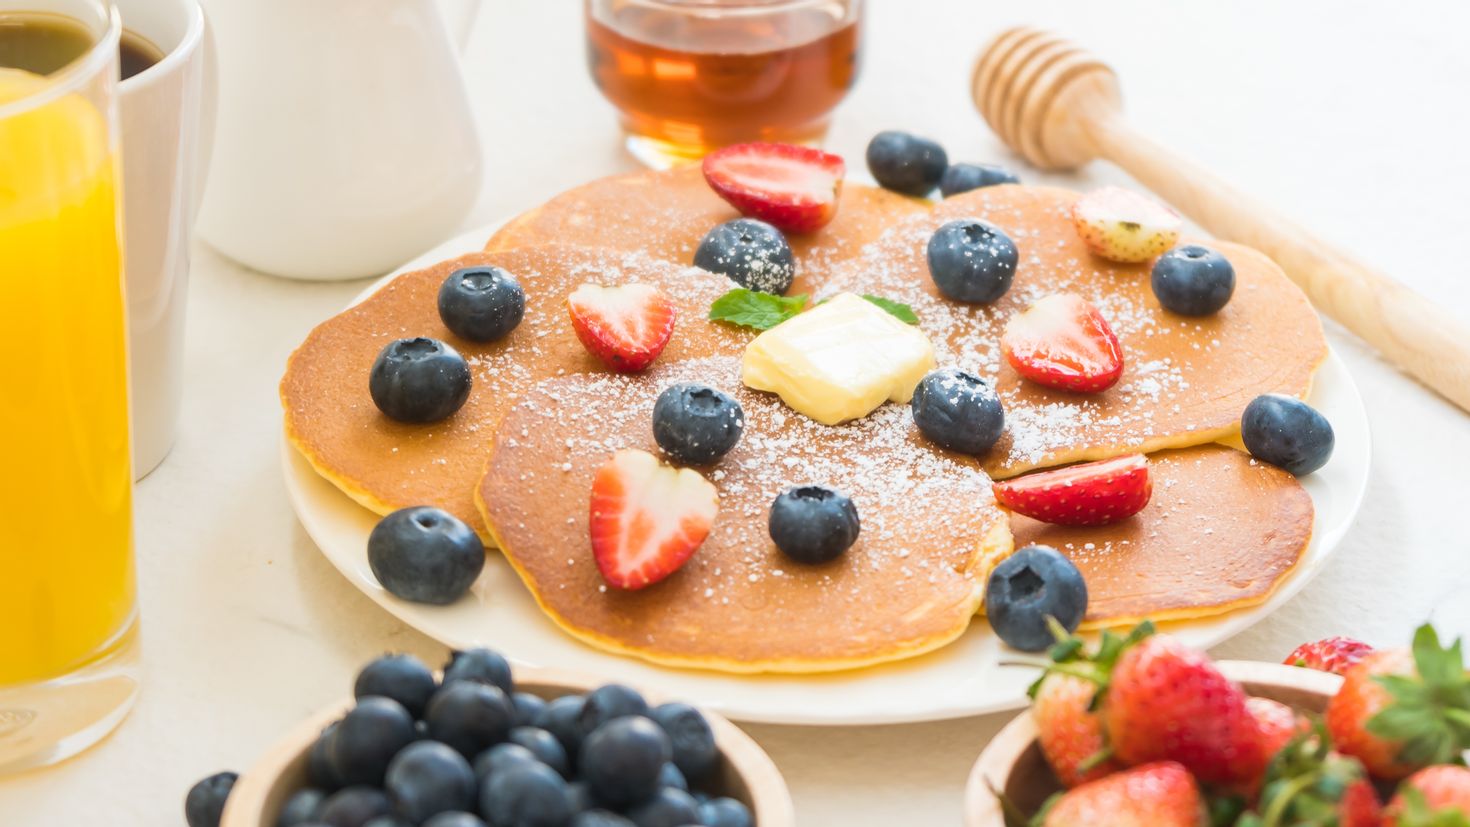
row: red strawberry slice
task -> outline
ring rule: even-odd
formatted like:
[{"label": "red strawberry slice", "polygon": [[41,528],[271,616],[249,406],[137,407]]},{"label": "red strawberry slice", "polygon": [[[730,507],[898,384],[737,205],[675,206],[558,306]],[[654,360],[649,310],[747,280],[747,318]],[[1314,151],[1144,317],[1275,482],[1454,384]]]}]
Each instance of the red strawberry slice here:
[{"label": "red strawberry slice", "polygon": [[626,449],[617,452],[600,468],[593,482],[590,504],[590,536],[594,559],[606,582],[619,589],[639,590],[666,578],[679,569],[705,540],[718,510],[718,497],[715,487],[696,471],[663,465],[646,451]]},{"label": "red strawberry slice", "polygon": [[1069,391],[1093,393],[1105,390],[1117,382],[1123,372],[1123,356],[1120,344],[1107,322],[1095,306],[1078,296],[1071,294],[1056,294],[1043,298],[1009,321],[1001,341],[1003,353],[1008,363],[1025,378],[1043,385]]},{"label": "red strawberry slice", "polygon": [[1305,643],[1296,648],[1283,662],[1287,665],[1291,665],[1344,675],[1349,668],[1361,661],[1375,650],[1369,644],[1350,638],[1335,636],[1313,642]]},{"label": "red strawberry slice", "polygon": [[611,287],[583,284],[567,298],[567,304],[574,330],[585,348],[615,372],[634,372],[644,369],[658,357],[671,338],[677,313],[674,304],[662,293],[650,285],[632,284]]},{"label": "red strawberry slice", "polygon": [[1142,453],[1031,474],[993,484],[993,491],[998,502],[1013,511],[1038,520],[1059,525],[1101,525],[1121,521],[1141,511],[1151,499],[1152,486],[1147,459]]},{"label": "red strawberry slice", "polygon": [[845,161],[839,156],[813,148],[781,143],[745,143],[724,148],[705,156],[702,166],[705,179],[718,195],[744,215],[763,220],[790,234],[812,232],[828,224],[835,215],[845,169]]}]

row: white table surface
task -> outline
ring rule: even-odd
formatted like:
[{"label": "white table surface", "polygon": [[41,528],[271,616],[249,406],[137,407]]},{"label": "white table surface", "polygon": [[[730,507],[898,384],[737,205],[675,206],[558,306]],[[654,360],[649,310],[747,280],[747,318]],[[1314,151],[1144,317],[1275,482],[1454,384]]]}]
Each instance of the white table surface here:
[{"label": "white table surface", "polygon": [[[968,0],[873,0],[862,81],[838,114],[831,144],[858,167],[867,138],[881,128],[904,128],[938,137],[956,160],[1009,160],[969,104],[966,81],[972,57],[992,33],[1011,23],[1033,22],[1066,30],[1111,60],[1121,74],[1131,116],[1143,128],[1434,299],[1470,317],[1470,250],[1466,249],[1470,52],[1463,47],[1470,6],[1455,0],[1386,6],[1367,2],[1254,0],[1229,4],[1060,1],[991,3]],[[280,480],[276,386],[286,356],[314,324],[333,313],[364,285],[294,283],[247,271],[200,246],[193,272],[184,424],[173,456],[138,488],[138,536],[147,680],[140,704],[114,737],[64,765],[0,780],[0,825],[182,825],[181,796],[196,778],[222,768],[244,769],[287,727],[348,690],[355,668],[385,650],[407,650],[437,662],[442,647],[399,624],[347,584],[318,552],[292,516]],[[1328,333],[1361,387],[1374,430],[1374,474],[1357,527],[1327,571],[1279,613],[1215,651],[1221,657],[1280,659],[1299,641],[1342,632],[1378,643],[1400,643],[1427,616],[1454,634],[1470,633],[1470,533],[1463,527],[1470,493],[1470,418],[1411,382],[1339,329]],[[576,183],[633,166],[620,150],[611,114],[585,75],[578,2],[571,0],[493,0],[475,33],[467,62],[489,153],[487,186],[466,228],[519,212]],[[786,775],[803,825],[957,825],[964,779],[976,755],[1008,715],[921,725],[842,729],[749,727]],[[1101,163],[1076,176],[1046,179],[1079,187],[1128,179]]]}]

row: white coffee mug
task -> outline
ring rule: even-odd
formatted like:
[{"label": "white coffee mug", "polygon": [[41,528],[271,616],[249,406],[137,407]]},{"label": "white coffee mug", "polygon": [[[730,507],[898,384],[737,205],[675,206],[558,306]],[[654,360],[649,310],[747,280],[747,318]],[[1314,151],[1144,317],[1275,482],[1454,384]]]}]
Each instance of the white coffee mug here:
[{"label": "white coffee mug", "polygon": [[163,60],[121,83],[119,101],[123,171],[126,278],[130,331],[130,374],[135,476],[142,478],[159,464],[171,449],[177,430],[181,402],[186,300],[192,232],[213,140],[216,74],[208,24],[197,0],[114,0],[126,29],[163,52]]}]

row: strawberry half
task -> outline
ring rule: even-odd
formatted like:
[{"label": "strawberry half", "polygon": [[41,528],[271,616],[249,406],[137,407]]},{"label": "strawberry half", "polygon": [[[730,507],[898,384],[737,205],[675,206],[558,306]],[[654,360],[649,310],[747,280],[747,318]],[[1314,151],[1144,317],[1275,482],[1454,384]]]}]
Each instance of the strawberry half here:
[{"label": "strawberry half", "polygon": [[1147,458],[1141,453],[1031,474],[993,484],[994,495],[1000,504],[1016,512],[1041,521],[1061,525],[1103,525],[1127,519],[1142,510],[1151,499],[1152,487]]},{"label": "strawberry half", "polygon": [[1106,187],[1084,195],[1075,202],[1072,211],[1073,222],[1081,238],[1091,252],[1108,260],[1125,263],[1144,262],[1167,251],[1178,242],[1183,220],[1173,210],[1139,193],[1116,187]]},{"label": "strawberry half", "polygon": [[679,569],[705,540],[718,510],[718,496],[714,486],[695,471],[663,465],[649,452],[627,449],[616,452],[599,470],[594,479],[591,493],[589,530],[594,559],[606,582],[619,589],[638,590],[663,580]]},{"label": "strawberry half", "polygon": [[1293,665],[1341,675],[1345,674],[1347,669],[1361,661],[1375,650],[1369,644],[1350,638],[1335,636],[1313,642],[1305,643],[1295,649],[1283,662],[1288,665]]},{"label": "strawberry half", "polygon": [[1093,393],[1109,389],[1122,376],[1124,362],[1121,345],[1105,319],[1095,306],[1075,294],[1055,294],[1041,299],[1008,322],[1001,342],[1003,354],[1010,365],[1025,378],[1046,386],[1071,391]]},{"label": "strawberry half", "polygon": [[658,357],[672,336],[677,313],[674,304],[662,293],[650,285],[632,284],[611,287],[583,284],[567,298],[567,304],[573,327],[584,347],[612,370],[620,372],[634,372],[644,369]]},{"label": "strawberry half", "polygon": [[845,163],[842,157],[813,148],[789,144],[757,142],[733,145],[709,154],[703,160],[702,168],[705,179],[717,194],[744,215],[763,220],[790,234],[812,232],[828,224],[836,214],[839,194],[845,172]]}]

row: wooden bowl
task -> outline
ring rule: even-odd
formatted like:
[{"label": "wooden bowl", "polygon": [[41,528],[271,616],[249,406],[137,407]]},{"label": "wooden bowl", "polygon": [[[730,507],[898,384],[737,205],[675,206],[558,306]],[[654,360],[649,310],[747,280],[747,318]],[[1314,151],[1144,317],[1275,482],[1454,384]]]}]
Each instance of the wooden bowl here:
[{"label": "wooden bowl", "polygon": [[[1028,710],[1017,716],[986,747],[973,767],[967,784],[965,806],[965,824],[969,827],[1004,827],[1004,818],[1000,802],[991,790],[1002,791],[1027,813],[1035,812],[1047,798],[1062,788],[1045,760],[1037,743],[1037,729]],[[1341,684],[1341,678],[1333,674],[1282,664],[1239,661],[1221,661],[1216,664],[1225,675],[1241,684],[1249,694],[1272,699],[1304,712],[1321,713]]]},{"label": "wooden bowl", "polygon": [[[220,827],[274,827],[282,807],[291,794],[307,785],[307,757],[309,748],[324,728],[342,717],[354,705],[351,698],[335,704],[308,719],[269,749],[265,756],[239,778],[231,794]],[[721,716],[705,712],[723,757],[708,787],[710,792],[736,799],[749,806],[758,827],[792,827],[796,824],[791,796],[775,764],[749,736]],[[515,669],[516,689],[548,699],[591,690],[605,682],[558,670],[520,667]],[[644,693],[652,704],[667,701],[654,693]]]}]

